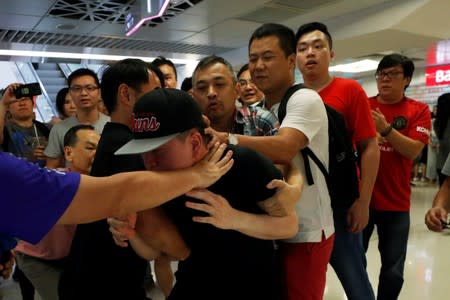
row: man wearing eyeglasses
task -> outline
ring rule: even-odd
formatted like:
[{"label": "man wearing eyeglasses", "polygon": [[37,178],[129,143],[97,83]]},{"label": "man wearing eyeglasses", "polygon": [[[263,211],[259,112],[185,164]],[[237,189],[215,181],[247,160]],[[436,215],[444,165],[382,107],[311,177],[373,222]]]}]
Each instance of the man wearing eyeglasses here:
[{"label": "man wearing eyeglasses", "polygon": [[403,283],[404,262],[405,262],[410,221],[409,213],[411,188],[410,183],[410,175],[414,160],[421,152],[424,146],[428,143],[431,124],[431,115],[427,105],[405,96],[405,91],[412,79],[414,68],[412,60],[400,54],[392,54],[384,56],[379,64],[375,76],[379,95],[369,98],[373,118],[378,135],[378,143],[380,150],[380,162],[378,175],[373,191],[370,206],[369,223],[363,233],[363,242],[366,249],[375,226],[377,227],[378,243],[382,264],[380,272],[377,299],[398,299]]},{"label": "man wearing eyeglasses", "polygon": [[244,106],[255,105],[261,105],[264,98],[264,93],[260,90],[258,88],[252,80],[249,69],[248,63],[243,65],[237,74],[238,80],[239,93],[239,97],[238,101]]},{"label": "man wearing eyeglasses", "polygon": [[63,142],[64,136],[69,129],[78,124],[86,124],[94,126],[97,133],[101,134],[104,126],[111,119],[98,111],[98,103],[100,99],[100,84],[96,73],[90,69],[84,68],[80,68],[71,73],[68,78],[69,92],[75,104],[77,111],[75,115],[60,122],[55,125],[50,132],[49,141],[44,153],[47,157],[47,168],[53,168],[64,167],[64,161]]}]

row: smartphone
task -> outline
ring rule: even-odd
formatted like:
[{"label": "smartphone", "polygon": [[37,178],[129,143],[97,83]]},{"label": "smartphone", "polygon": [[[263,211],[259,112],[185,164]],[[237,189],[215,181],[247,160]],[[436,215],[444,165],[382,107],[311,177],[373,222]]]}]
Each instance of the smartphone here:
[{"label": "smartphone", "polygon": [[37,82],[34,83],[26,84],[20,86],[14,91],[16,99],[19,99],[25,97],[30,97],[43,94],[39,83]]}]

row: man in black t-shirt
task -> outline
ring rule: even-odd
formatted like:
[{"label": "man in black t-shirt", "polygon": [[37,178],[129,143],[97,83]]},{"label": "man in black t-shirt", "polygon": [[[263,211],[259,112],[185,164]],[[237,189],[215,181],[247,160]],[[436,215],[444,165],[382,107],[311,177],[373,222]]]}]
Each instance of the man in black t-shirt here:
[{"label": "man in black t-shirt", "polygon": [[[131,247],[127,248],[118,247],[111,237],[106,219],[92,223],[79,225],[74,238],[67,265],[61,277],[59,287],[60,299],[116,299],[139,300],[145,299],[145,292],[143,284],[148,261],[138,256]],[[104,71],[101,88],[103,101],[111,115],[111,121],[106,124],[101,136],[90,175],[102,177],[124,172],[146,170],[140,155],[115,156],[114,152],[129,141],[133,137],[129,127],[134,103],[140,95],[159,87],[164,79],[157,75],[159,70],[143,61],[135,59],[126,59],[115,64]],[[162,247],[176,257],[185,257],[188,253],[188,249],[176,234],[176,229],[162,216],[158,213],[159,207],[140,213],[149,215],[170,233],[172,245]]]},{"label": "man in black t-shirt", "polygon": [[[184,260],[180,262],[176,274],[176,283],[168,299],[194,299],[198,300],[245,299],[272,300],[281,298],[279,287],[279,277],[275,249],[272,239],[287,238],[297,233],[297,217],[295,213],[282,217],[271,217],[259,205],[261,200],[273,196],[274,191],[265,186],[274,179],[282,179],[280,171],[268,160],[253,150],[229,146],[233,153],[234,164],[231,170],[209,189],[229,200],[229,205],[247,220],[228,230],[224,230],[207,224],[194,222],[193,217],[203,214],[186,206],[186,200],[195,201],[195,199],[184,196],[175,199],[164,205],[164,209],[176,225],[185,241],[191,250],[191,254]],[[208,155],[208,137],[204,134],[205,125],[198,105],[185,91],[158,89],[143,95],[135,104],[132,129],[134,138],[115,153],[118,155],[142,153],[146,169],[163,171],[188,167]],[[157,252],[138,231],[128,240],[138,253]]]}]

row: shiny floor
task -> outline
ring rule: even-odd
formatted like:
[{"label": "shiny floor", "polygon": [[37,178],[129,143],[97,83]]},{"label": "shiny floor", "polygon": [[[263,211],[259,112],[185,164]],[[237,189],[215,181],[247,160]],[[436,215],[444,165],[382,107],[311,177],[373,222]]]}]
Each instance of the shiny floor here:
[{"label": "shiny floor", "polygon": [[[437,189],[437,185],[426,184],[423,184],[413,187],[411,217],[411,225],[407,257],[405,267],[405,281],[399,300],[425,300],[448,299],[450,291],[450,282],[447,276],[450,271],[450,230],[440,233],[434,233],[427,230],[423,220],[426,212],[430,207]],[[380,261],[377,246],[377,237],[374,233],[367,255],[369,276],[375,291],[378,283],[378,274],[380,266]],[[327,276],[327,285],[324,299],[329,300],[343,300],[347,299],[341,286],[332,268],[330,266]],[[17,284],[10,280],[0,283],[0,299],[5,300],[21,300],[21,296]],[[154,300],[161,300],[165,299],[157,286],[149,292],[149,296]],[[41,300],[37,295],[36,300]],[[2,292],[5,295],[1,297]]]}]

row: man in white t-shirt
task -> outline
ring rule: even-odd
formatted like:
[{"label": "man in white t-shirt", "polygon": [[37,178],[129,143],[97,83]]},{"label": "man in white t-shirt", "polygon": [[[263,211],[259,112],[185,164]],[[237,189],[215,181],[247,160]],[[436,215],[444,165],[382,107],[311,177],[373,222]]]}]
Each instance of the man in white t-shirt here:
[{"label": "man in white t-shirt", "polygon": [[[299,217],[299,230],[296,236],[281,243],[283,278],[287,299],[291,300],[304,299],[322,299],[325,286],[327,265],[329,261],[334,241],[334,231],[333,218],[330,199],[325,178],[315,163],[310,159],[310,165],[314,182],[313,186],[305,184],[300,200],[295,206]],[[287,164],[294,160],[303,175],[305,175],[304,163],[299,151],[308,146],[328,169],[328,121],[325,107],[318,93],[310,89],[297,90],[290,98],[287,104],[285,117],[280,127],[278,135],[267,137],[257,137],[219,133],[215,134],[216,138],[224,140],[228,137],[230,143],[250,147],[262,153],[276,163]],[[265,95],[264,107],[277,115],[279,103],[288,89],[295,83],[294,75],[296,42],[294,32],[287,27],[277,24],[264,24],[255,31],[250,39],[249,48],[249,67],[252,80]]]},{"label": "man in white t-shirt", "polygon": [[44,153],[47,157],[47,168],[53,168],[64,167],[64,159],[63,142],[64,136],[69,129],[76,125],[83,124],[92,125],[100,135],[105,124],[110,121],[110,118],[98,111],[98,104],[100,97],[99,81],[96,73],[90,69],[80,68],[71,73],[68,78],[69,92],[75,104],[77,111],[75,115],[60,122],[55,125],[50,132],[49,141]]}]

